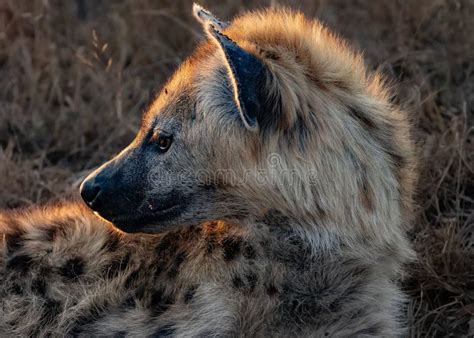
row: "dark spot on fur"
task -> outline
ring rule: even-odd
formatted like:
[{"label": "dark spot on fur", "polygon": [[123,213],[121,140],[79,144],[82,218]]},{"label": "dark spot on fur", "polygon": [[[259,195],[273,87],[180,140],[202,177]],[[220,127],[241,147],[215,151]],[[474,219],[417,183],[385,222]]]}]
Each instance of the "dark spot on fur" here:
[{"label": "dark spot on fur", "polygon": [[41,321],[44,325],[44,323],[49,323],[53,322],[60,313],[61,311],[61,304],[57,301],[53,299],[47,298],[49,299],[46,299],[43,305],[43,311]]},{"label": "dark spot on fur", "polygon": [[60,274],[66,278],[70,280],[72,280],[76,279],[81,276],[84,272],[85,267],[85,263],[81,258],[77,257],[75,257],[67,260],[60,270]]},{"label": "dark spot on fur", "polygon": [[224,260],[226,261],[230,261],[236,258],[236,257],[240,252],[241,244],[242,242],[240,238],[232,237],[226,237],[222,242]]},{"label": "dark spot on fur", "polygon": [[174,303],[173,299],[169,296],[166,295],[164,290],[160,288],[154,291],[151,296],[151,301],[150,305],[153,315],[156,317],[160,316],[163,313]]},{"label": "dark spot on fur", "polygon": [[257,285],[258,281],[258,277],[255,273],[251,272],[248,273],[244,275],[245,279],[245,280],[238,276],[234,276],[232,280],[233,287],[238,289],[242,289],[246,291],[252,292],[255,288]]},{"label": "dark spot on fur", "polygon": [[241,288],[245,286],[243,285],[245,285],[243,281],[240,277],[236,276],[234,276],[233,280],[232,278],[232,283],[235,288],[239,288],[239,289]]},{"label": "dark spot on fur", "polygon": [[129,295],[121,304],[121,308],[127,309],[129,308],[133,308],[136,304],[136,300],[134,296],[135,295]]},{"label": "dark spot on fur", "polygon": [[278,293],[278,290],[276,286],[275,285],[270,283],[271,284],[266,285],[266,291],[269,296],[273,296]]},{"label": "dark spot on fur", "polygon": [[370,118],[367,114],[355,108],[351,107],[350,110],[351,116],[355,118],[360,124],[361,126],[365,128],[369,131],[371,131],[377,128],[376,124]]},{"label": "dark spot on fur", "polygon": [[50,228],[44,229],[45,239],[47,241],[54,241],[57,235],[57,228],[53,227],[54,228]]},{"label": "dark spot on fur", "polygon": [[168,337],[174,335],[176,330],[172,324],[167,324],[167,325],[160,327],[150,336],[155,338],[161,337]]},{"label": "dark spot on fur", "polygon": [[18,230],[14,232],[9,234],[5,234],[6,243],[6,247],[9,254],[10,254],[18,250],[22,247],[23,237],[24,233]]},{"label": "dark spot on fur", "polygon": [[206,238],[207,241],[206,246],[206,250],[208,254],[211,254],[214,250],[217,245],[217,236],[215,232],[212,232],[208,234]]},{"label": "dark spot on fur", "polygon": [[329,312],[330,311],[331,313],[340,311],[341,308],[343,304],[343,298],[339,296],[338,297],[329,302],[327,306],[326,306]]},{"label": "dark spot on fur", "polygon": [[135,289],[134,295],[136,300],[143,300],[145,296],[145,288],[142,284],[136,291]]},{"label": "dark spot on fur", "polygon": [[184,262],[186,257],[186,253],[184,252],[179,252],[174,259],[168,271],[168,277],[170,278],[174,278],[178,274],[180,266]]},{"label": "dark spot on fur", "polygon": [[178,233],[176,232],[170,232],[163,236],[163,237],[156,247],[155,252],[159,259],[163,259],[169,257],[175,253],[177,251],[179,243],[180,237]]},{"label": "dark spot on fur", "polygon": [[163,268],[161,264],[159,266],[158,264],[155,268],[155,270],[154,275],[155,279],[159,277],[163,271]]},{"label": "dark spot on fur", "polygon": [[6,266],[7,269],[12,269],[17,271],[23,273],[27,272],[31,267],[32,263],[32,259],[30,256],[26,255],[17,255],[8,260]]},{"label": "dark spot on fur", "polygon": [[178,266],[179,267],[186,259],[186,252],[183,251],[176,255],[175,259],[174,260],[174,265]]},{"label": "dark spot on fur", "polygon": [[133,287],[131,286],[135,285],[138,280],[139,280],[140,270],[136,270],[130,273],[130,274],[125,281],[125,283],[124,284],[127,289]]},{"label": "dark spot on fur", "polygon": [[31,288],[32,292],[43,297],[47,296],[46,295],[47,286],[46,283],[45,279],[42,277],[38,277],[34,279],[33,278]]},{"label": "dark spot on fur", "polygon": [[189,303],[191,302],[194,297],[195,293],[196,293],[197,287],[195,286],[191,286],[184,294],[183,300],[184,298],[184,303],[188,304]]},{"label": "dark spot on fur", "polygon": [[245,258],[251,260],[256,258],[256,252],[254,248],[251,244],[247,243],[245,243],[243,248],[243,252],[242,253]]},{"label": "dark spot on fur", "polygon": [[255,288],[258,282],[258,278],[257,274],[253,273],[254,272],[250,272],[246,274],[246,278],[248,283],[248,287],[250,291],[253,291]]},{"label": "dark spot on fur", "polygon": [[127,331],[119,331],[113,334],[113,336],[115,338],[122,338],[126,337],[127,333],[128,335]]},{"label": "dark spot on fur", "polygon": [[267,212],[264,216],[261,221],[265,224],[272,228],[273,227],[279,227],[286,226],[290,223],[288,217],[284,216],[280,211],[273,209]]},{"label": "dark spot on fur", "polygon": [[39,270],[37,274],[37,276],[42,278],[46,280],[47,282],[47,279],[49,276],[53,271],[52,267],[48,265],[43,265]]},{"label": "dark spot on fur", "polygon": [[10,289],[12,293],[18,295],[22,295],[24,292],[22,285],[21,285],[17,283],[13,283],[15,284],[11,285]]},{"label": "dark spot on fur", "polygon": [[187,243],[195,238],[200,236],[200,232],[201,230],[200,228],[195,226],[196,225],[190,225],[189,227],[182,229],[179,232],[179,238],[181,243],[185,242]]},{"label": "dark spot on fur", "polygon": [[267,248],[268,248],[270,243],[268,239],[264,239],[266,240],[262,240],[258,243],[262,246],[261,247],[266,249]]}]

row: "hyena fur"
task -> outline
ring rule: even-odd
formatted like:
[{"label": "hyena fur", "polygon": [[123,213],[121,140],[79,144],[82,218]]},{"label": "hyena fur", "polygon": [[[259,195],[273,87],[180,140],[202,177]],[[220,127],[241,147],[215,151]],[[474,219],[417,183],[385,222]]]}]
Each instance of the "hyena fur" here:
[{"label": "hyena fur", "polygon": [[246,13],[231,22],[222,22],[196,4],[195,13],[208,37],[180,67],[148,109],[135,140],[118,155],[91,174],[83,183],[80,191],[86,203],[72,202],[41,208],[4,212],[0,217],[2,248],[0,259],[0,331],[2,335],[35,336],[314,336],[395,336],[404,334],[403,314],[405,298],[399,286],[403,264],[414,257],[405,233],[410,222],[415,171],[412,145],[406,113],[390,103],[390,94],[380,75],[368,71],[360,55],[318,22],[291,10],[275,9]]}]

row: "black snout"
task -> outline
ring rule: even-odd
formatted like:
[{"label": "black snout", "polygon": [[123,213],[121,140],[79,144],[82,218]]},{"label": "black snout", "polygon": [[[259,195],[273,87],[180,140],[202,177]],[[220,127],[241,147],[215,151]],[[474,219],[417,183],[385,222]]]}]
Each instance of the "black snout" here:
[{"label": "black snout", "polygon": [[80,194],[86,204],[92,209],[100,213],[100,214],[105,213],[107,214],[111,212],[116,213],[115,203],[110,203],[114,201],[113,196],[121,193],[113,186],[121,186],[115,183],[116,180],[115,175],[111,175],[110,168],[106,167],[97,173],[92,174],[84,180],[80,188]]},{"label": "black snout", "polygon": [[149,224],[175,217],[184,209],[179,208],[183,203],[184,195],[174,191],[168,191],[164,194],[155,193],[152,188],[159,186],[154,180],[149,188],[150,183],[148,165],[144,159],[146,154],[140,148],[136,148],[131,151],[121,154],[105,164],[87,177],[80,186],[80,194],[87,205],[103,218],[108,220],[121,229],[128,232],[136,232]]},{"label": "black snout", "polygon": [[144,188],[146,173],[146,167],[143,162],[143,153],[134,148],[135,151],[124,152],[105,164],[87,177],[80,186],[80,194],[87,206],[96,212],[102,217],[112,222],[117,225],[131,222],[142,213],[141,209],[147,206]]},{"label": "black snout", "polygon": [[99,195],[101,191],[101,187],[97,184],[93,178],[89,179],[87,179],[82,183],[80,191],[81,196],[87,205],[93,209],[94,209],[94,203],[98,200],[97,198]]},{"label": "black snout", "polygon": [[143,181],[141,173],[137,168],[139,165],[135,158],[126,153],[125,156],[116,157],[88,176],[83,182],[80,188],[80,193],[83,199],[88,206],[105,218],[112,221],[121,218],[129,218],[132,213],[137,210],[143,199],[142,188]]}]

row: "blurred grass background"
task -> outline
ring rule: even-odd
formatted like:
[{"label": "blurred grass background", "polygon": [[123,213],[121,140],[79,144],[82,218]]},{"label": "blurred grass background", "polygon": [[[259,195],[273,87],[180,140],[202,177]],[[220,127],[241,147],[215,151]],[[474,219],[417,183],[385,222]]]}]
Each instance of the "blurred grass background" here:
[{"label": "blurred grass background", "polygon": [[[9,208],[42,203],[76,194],[78,183],[86,173],[116,153],[132,139],[138,127],[142,111],[163,82],[183,60],[204,35],[191,14],[191,1],[163,0],[0,0],[0,208]],[[420,259],[409,267],[404,286],[410,297],[410,336],[447,336],[474,335],[474,16],[474,0],[311,0],[294,1],[202,0],[202,4],[222,18],[230,18],[243,10],[273,5],[284,5],[298,8],[311,17],[317,17],[364,52],[371,68],[380,70],[393,80],[397,101],[409,111],[416,126],[415,134],[419,148],[421,172],[417,198],[418,207],[415,225],[411,235]]]}]

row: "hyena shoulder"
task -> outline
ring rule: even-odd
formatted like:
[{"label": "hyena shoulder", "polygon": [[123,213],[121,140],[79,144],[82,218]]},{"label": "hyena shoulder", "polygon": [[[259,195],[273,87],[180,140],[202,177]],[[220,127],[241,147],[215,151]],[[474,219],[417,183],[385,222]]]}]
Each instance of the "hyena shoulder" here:
[{"label": "hyena shoulder", "polygon": [[[182,336],[203,334],[218,335],[286,335],[289,331],[301,335],[325,335],[352,334],[383,335],[398,332],[391,316],[397,313],[396,305],[403,297],[391,282],[376,277],[381,272],[373,268],[373,262],[356,258],[344,251],[336,252],[331,255],[308,256],[311,244],[293,229],[286,219],[272,213],[258,222],[259,231],[249,233],[245,226],[223,222],[209,222],[157,235],[134,235],[121,233],[106,223],[99,220],[82,207],[73,203],[47,209],[20,212],[0,218],[3,236],[0,272],[2,306],[0,310],[0,330],[5,333],[23,335],[73,334],[82,336],[97,335],[173,335]],[[391,304],[377,303],[373,299],[383,299]]]}]

